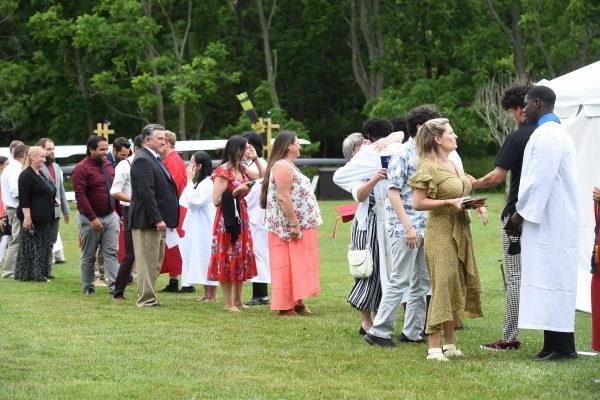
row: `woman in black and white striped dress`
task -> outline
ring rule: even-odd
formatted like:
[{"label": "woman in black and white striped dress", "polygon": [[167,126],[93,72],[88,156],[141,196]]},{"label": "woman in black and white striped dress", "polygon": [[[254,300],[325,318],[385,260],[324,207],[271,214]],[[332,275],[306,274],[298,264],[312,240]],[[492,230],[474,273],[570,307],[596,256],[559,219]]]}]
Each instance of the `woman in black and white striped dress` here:
[{"label": "woman in black and white striped dress", "polygon": [[[368,278],[357,278],[347,300],[350,305],[361,312],[362,321],[359,332],[362,336],[372,327],[373,318],[377,311],[382,295],[379,268],[379,248],[377,244],[376,216],[374,211],[375,199],[372,189],[380,180],[385,178],[385,171],[379,171],[374,176],[359,187],[356,194],[357,200],[362,203],[357,212],[351,228],[351,243],[353,249],[360,250],[370,247],[373,259],[373,272]],[[346,159],[350,160],[366,140],[361,133],[353,133],[346,138],[343,143],[343,152]]]}]

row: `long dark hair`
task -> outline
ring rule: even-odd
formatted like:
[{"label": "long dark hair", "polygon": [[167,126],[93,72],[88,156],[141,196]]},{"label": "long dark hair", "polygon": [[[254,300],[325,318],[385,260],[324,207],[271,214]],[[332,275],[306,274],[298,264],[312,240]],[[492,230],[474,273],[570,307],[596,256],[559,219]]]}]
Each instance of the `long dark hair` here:
[{"label": "long dark hair", "polygon": [[296,133],[291,131],[282,131],[274,140],[273,146],[267,165],[264,177],[263,182],[260,200],[260,205],[262,209],[266,208],[270,176],[271,170],[275,162],[276,162],[282,159],[286,156],[289,149],[289,146],[293,144],[297,138]]},{"label": "long dark hair", "polygon": [[209,155],[204,151],[200,150],[195,152],[192,156],[193,161],[198,165],[201,166],[200,170],[196,172],[192,180],[195,189],[201,181],[202,182],[204,179],[212,174],[212,161]]},{"label": "long dark hair", "polygon": [[247,139],[249,144],[251,145],[255,148],[256,152],[259,157],[262,157],[263,153],[263,143],[261,138],[259,134],[253,131],[245,131],[247,132],[243,132],[241,136]]},{"label": "long dark hair", "polygon": [[248,140],[239,135],[234,135],[227,140],[223,153],[222,160],[222,164],[229,162],[235,167],[243,160]]}]

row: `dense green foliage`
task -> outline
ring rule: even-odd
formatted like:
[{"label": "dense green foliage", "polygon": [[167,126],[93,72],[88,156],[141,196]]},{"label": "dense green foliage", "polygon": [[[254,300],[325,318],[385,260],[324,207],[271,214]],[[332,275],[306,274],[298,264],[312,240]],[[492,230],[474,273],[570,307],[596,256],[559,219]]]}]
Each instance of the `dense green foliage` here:
[{"label": "dense green foliage", "polygon": [[[186,139],[223,137],[248,126],[235,95],[247,90],[261,115],[271,108],[283,127],[298,129],[320,145],[320,153],[329,156],[338,155],[343,135],[360,129],[361,121],[368,115],[388,118],[402,114],[420,103],[434,103],[447,113],[460,136],[463,156],[476,157],[494,152],[484,125],[474,112],[474,99],[478,88],[494,76],[538,79],[560,75],[597,59],[600,54],[600,32],[597,21],[600,5],[594,0],[465,0],[457,1],[409,0],[86,0],[65,2],[57,0],[0,1],[0,145],[18,137],[27,141],[50,135],[60,144],[82,143],[100,120],[109,119],[119,135],[134,136],[147,121],[160,122]],[[259,2],[265,16],[273,77],[267,75],[263,36],[265,32],[258,20]]]}]

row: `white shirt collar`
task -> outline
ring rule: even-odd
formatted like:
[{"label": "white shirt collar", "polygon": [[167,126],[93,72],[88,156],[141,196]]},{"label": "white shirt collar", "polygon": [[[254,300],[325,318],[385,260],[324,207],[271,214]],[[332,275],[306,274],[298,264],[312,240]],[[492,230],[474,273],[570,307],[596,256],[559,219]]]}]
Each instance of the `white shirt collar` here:
[{"label": "white shirt collar", "polygon": [[156,158],[160,157],[159,156],[159,154],[152,149],[146,146],[143,147],[145,148]]}]

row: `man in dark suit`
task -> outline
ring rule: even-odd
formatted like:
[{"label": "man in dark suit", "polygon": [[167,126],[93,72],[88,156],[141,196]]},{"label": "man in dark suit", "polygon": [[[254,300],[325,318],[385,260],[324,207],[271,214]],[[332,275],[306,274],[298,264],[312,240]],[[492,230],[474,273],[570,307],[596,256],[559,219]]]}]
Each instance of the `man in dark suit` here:
[{"label": "man in dark suit", "polygon": [[148,124],[142,130],[143,147],[133,161],[130,172],[132,189],[131,203],[129,208],[128,219],[132,233],[135,259],[138,276],[138,298],[137,305],[151,307],[160,305],[157,300],[155,289],[155,284],[160,272],[160,262],[164,252],[164,246],[161,246],[161,238],[167,228],[176,228],[178,224],[179,212],[177,189],[174,182],[159,156],[160,152],[165,145],[165,129],[159,124]]}]

